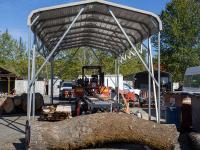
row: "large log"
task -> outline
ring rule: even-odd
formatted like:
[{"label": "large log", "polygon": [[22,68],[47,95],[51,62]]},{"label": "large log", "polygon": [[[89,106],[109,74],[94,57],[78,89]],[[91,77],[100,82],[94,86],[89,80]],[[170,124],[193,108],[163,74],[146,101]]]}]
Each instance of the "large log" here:
[{"label": "large log", "polygon": [[4,102],[6,99],[7,98],[0,97],[0,117],[2,115],[3,111],[3,106]]},{"label": "large log", "polygon": [[22,110],[25,112],[27,112],[27,95],[28,94],[24,93],[21,95],[22,101]]},{"label": "large log", "polygon": [[[35,93],[35,111],[39,111],[42,107],[44,104],[43,96],[39,93]],[[24,112],[27,112],[27,94],[25,93],[23,94],[22,94],[21,98],[22,96],[22,108]]]},{"label": "large log", "polygon": [[[153,122],[140,119],[132,115],[123,113],[97,113],[95,114],[76,117],[71,119],[58,122],[44,122],[36,121],[32,122],[31,131],[27,130],[26,133],[30,133],[30,149],[33,150],[58,149],[69,150],[85,148],[92,146],[110,142],[121,142],[136,143],[149,146],[153,148],[165,150],[169,150],[174,148],[174,146],[178,141],[178,133],[175,126],[171,125],[165,125],[157,124]],[[26,137],[26,141],[29,141],[28,135]]]},{"label": "large log", "polygon": [[43,96],[39,93],[35,93],[35,107],[36,111],[41,109],[44,104]]},{"label": "large log", "polygon": [[10,113],[14,111],[15,106],[14,105],[13,98],[11,97],[7,97],[3,104],[3,109],[6,113]]},{"label": "large log", "polygon": [[22,104],[22,97],[18,95],[16,96],[14,96],[14,103],[16,107],[20,107]]}]

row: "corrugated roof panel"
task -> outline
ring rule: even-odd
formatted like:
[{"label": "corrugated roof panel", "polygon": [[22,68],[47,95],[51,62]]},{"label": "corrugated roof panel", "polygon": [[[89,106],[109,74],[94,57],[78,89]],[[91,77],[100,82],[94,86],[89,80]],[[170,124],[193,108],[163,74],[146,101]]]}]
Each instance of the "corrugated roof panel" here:
[{"label": "corrugated roof panel", "polygon": [[[161,21],[159,19],[155,14],[137,9],[124,6],[109,2],[96,0],[88,0],[90,1],[79,2],[68,4],[39,9],[34,11],[30,14],[28,23],[31,24],[38,15],[39,19],[33,24],[32,29],[47,48],[50,50],[55,46],[57,42],[65,31],[69,26],[82,7],[86,7],[73,26],[71,30],[66,36],[61,44],[58,49],[69,47],[69,40],[71,40],[71,44],[73,45],[81,46],[79,45],[86,46],[84,45],[90,46],[95,44],[102,49],[104,48],[111,49],[111,47],[122,49],[118,52],[121,52],[129,48],[131,46],[129,44],[109,12],[109,9],[113,11],[113,12],[128,35],[134,44],[142,41],[153,34],[159,31],[162,27]],[[106,41],[110,42],[111,44],[105,44]],[[108,39],[114,40],[110,41]]]}]

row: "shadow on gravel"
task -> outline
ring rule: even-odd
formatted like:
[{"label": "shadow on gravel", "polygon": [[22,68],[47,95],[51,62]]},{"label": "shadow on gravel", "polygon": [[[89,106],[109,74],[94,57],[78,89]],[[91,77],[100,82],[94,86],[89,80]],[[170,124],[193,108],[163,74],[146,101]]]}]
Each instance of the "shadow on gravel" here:
[{"label": "shadow on gravel", "polygon": [[108,143],[106,144],[101,145],[103,144],[101,144],[98,146],[87,148],[81,150],[145,150],[149,149],[147,150],[153,150],[147,147],[148,146],[134,144],[128,143]]},{"label": "shadow on gravel", "polygon": [[24,124],[17,122],[18,118],[19,120],[21,116],[18,116],[16,119],[12,120],[6,118],[0,117],[1,120],[5,122],[6,123],[0,123],[0,125],[2,125],[14,130],[19,132],[25,134],[25,132],[23,130],[16,126],[16,124],[20,125],[25,126]]},{"label": "shadow on gravel", "polygon": [[21,143],[13,143],[14,146],[16,150],[25,150],[25,138],[20,138],[22,139],[19,139]]},{"label": "shadow on gravel", "polygon": [[183,150],[191,150],[192,148],[192,146],[189,139],[189,132],[181,132],[179,136],[179,139],[178,140],[180,145],[180,149]]}]

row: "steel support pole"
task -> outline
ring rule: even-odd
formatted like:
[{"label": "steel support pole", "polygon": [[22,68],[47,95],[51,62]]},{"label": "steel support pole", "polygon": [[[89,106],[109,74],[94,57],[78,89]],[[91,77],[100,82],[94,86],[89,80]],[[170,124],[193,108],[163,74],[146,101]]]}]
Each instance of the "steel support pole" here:
[{"label": "steel support pole", "polygon": [[32,84],[35,80],[45,65],[50,59],[54,53],[61,43],[65,37],[72,27],[78,18],[84,10],[84,9],[83,7],[74,19],[68,28],[64,33],[60,39],[51,52],[44,62],[38,70],[35,75],[32,79],[29,84],[29,88],[30,88]]},{"label": "steel support pole", "polygon": [[115,60],[115,92],[116,94],[115,99],[117,102],[117,57]]},{"label": "steel support pole", "polygon": [[119,58],[117,58],[116,60],[117,64],[116,62],[117,66],[117,100],[119,104]]},{"label": "steel support pole", "polygon": [[[156,114],[156,118],[157,124],[159,122],[158,119],[159,114],[158,113],[158,102],[157,97],[156,88],[154,80],[153,81],[153,88],[154,98],[155,104]],[[154,71],[153,64],[152,51],[151,42],[151,38],[149,38],[148,46],[149,44],[148,48],[149,47],[150,64],[151,69],[150,69],[153,76],[154,78]]]},{"label": "steel support pole", "polygon": [[31,42],[31,30],[29,27],[28,36],[28,83],[27,88],[28,86],[27,91],[27,117],[30,122],[30,107],[29,107],[31,102],[30,101],[30,92],[29,88],[30,78],[30,73],[31,71],[30,66],[31,68],[30,63],[30,56]]},{"label": "steel support pole", "polygon": [[127,39],[129,43],[139,58],[148,72],[149,72],[152,78],[155,82],[157,85],[158,87],[158,83],[152,74],[150,70],[146,64],[141,56],[138,52],[136,48],[132,42],[123,28],[114,14],[110,9],[109,11],[110,13],[116,22],[118,26]]},{"label": "steel support pole", "polygon": [[54,59],[52,56],[51,61],[51,103],[53,106],[53,95],[54,97],[53,93],[53,89],[54,85],[53,85],[54,71]]},{"label": "steel support pole", "polygon": [[[148,74],[148,110],[149,120],[151,120],[151,77],[149,72]],[[148,67],[151,68],[150,54],[149,49],[149,43],[148,45]],[[149,37],[148,39],[148,44],[149,42]]]},{"label": "steel support pole", "polygon": [[160,99],[161,101],[160,96],[160,32],[159,30],[158,37],[158,85],[159,83],[158,90],[158,121],[160,124]]},{"label": "steel support pole", "polygon": [[[32,79],[35,75],[35,68],[36,62],[35,64],[36,54],[36,47],[37,41],[35,33],[34,35],[34,40],[32,52]],[[32,93],[33,91],[32,96],[32,115],[34,119],[35,115],[35,80],[32,85]]]}]

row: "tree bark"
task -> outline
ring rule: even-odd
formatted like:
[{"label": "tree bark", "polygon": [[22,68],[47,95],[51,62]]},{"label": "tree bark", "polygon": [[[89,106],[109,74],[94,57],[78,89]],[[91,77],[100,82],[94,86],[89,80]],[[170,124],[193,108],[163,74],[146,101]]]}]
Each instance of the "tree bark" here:
[{"label": "tree bark", "polygon": [[[97,113],[95,114],[76,117],[71,119],[58,122],[44,122],[36,121],[32,122],[31,126],[30,139],[30,150],[61,149],[69,150],[85,148],[99,144],[111,142],[118,142],[135,143],[149,146],[153,148],[165,150],[173,149],[175,144],[178,142],[178,133],[175,126],[171,125],[165,125],[157,124],[153,122],[140,119],[132,115],[123,113]],[[26,132],[28,133],[28,129]]]},{"label": "tree bark", "polygon": [[20,107],[22,104],[22,100],[21,96],[18,96],[18,95],[14,97],[14,103],[16,107]]},{"label": "tree bark", "polygon": [[36,111],[41,109],[44,104],[43,96],[39,93],[36,93],[35,96],[35,107]]},{"label": "tree bark", "polygon": [[22,110],[25,112],[27,112],[27,95],[28,94],[24,93],[21,95],[22,101]]},{"label": "tree bark", "polygon": [[6,98],[1,97],[0,100],[0,117],[2,115],[3,111],[3,104],[6,99]]},{"label": "tree bark", "polygon": [[10,113],[14,111],[15,106],[14,105],[13,98],[11,97],[7,97],[3,104],[3,109],[6,113]]},{"label": "tree bark", "polygon": [[[39,111],[42,107],[44,104],[43,96],[39,93],[35,93],[35,111]],[[27,94],[25,93],[21,96],[22,98],[22,108],[24,112],[27,112]]]}]

